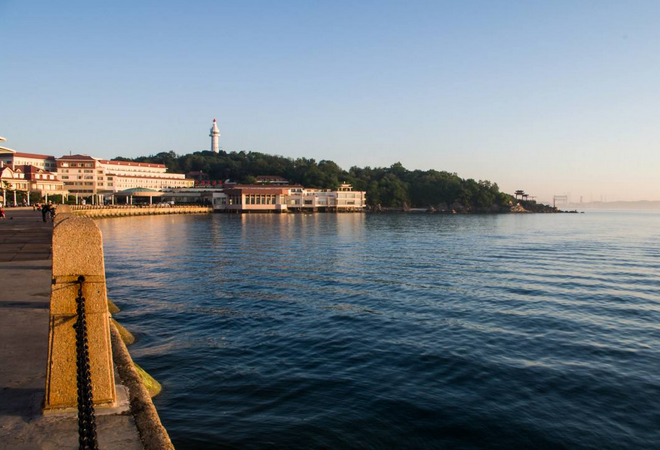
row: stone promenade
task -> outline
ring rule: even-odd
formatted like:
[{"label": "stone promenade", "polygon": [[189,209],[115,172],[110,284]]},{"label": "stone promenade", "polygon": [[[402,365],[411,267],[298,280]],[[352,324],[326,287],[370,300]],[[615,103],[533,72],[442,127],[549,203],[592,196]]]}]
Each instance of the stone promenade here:
[{"label": "stone promenade", "polygon": [[[48,333],[51,269],[51,248],[52,222],[43,223],[41,214],[29,208],[7,208],[7,218],[0,221],[0,450],[43,449],[78,449],[77,417],[73,414],[44,416],[41,411],[44,393],[48,346]],[[142,448],[132,414],[97,415],[99,447],[103,449],[133,450]]]}]

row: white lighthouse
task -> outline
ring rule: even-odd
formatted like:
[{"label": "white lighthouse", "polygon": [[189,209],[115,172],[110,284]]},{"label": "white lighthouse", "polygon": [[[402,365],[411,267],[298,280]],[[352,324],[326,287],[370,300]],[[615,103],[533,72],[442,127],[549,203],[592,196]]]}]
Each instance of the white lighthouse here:
[{"label": "white lighthouse", "polygon": [[218,153],[219,151],[219,141],[220,133],[218,128],[216,119],[214,117],[213,121],[213,125],[211,129],[210,128],[210,132],[209,136],[211,137],[211,149],[214,153]]}]

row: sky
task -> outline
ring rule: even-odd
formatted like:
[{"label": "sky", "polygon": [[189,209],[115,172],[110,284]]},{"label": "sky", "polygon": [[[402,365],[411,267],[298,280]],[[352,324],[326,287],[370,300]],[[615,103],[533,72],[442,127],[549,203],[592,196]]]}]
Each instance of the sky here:
[{"label": "sky", "polygon": [[387,166],[400,161],[406,168],[446,170],[465,178],[492,180],[508,193],[520,188],[546,202],[554,195],[570,194],[571,200],[660,200],[660,1],[534,1],[266,1],[24,1],[0,0],[0,136],[7,138],[5,145],[18,151],[51,154],[82,153],[105,158],[148,155],[171,150],[181,154],[210,148],[209,128],[214,117],[219,121],[221,148],[227,151],[255,151],[286,156],[333,160],[346,169],[352,166]]}]

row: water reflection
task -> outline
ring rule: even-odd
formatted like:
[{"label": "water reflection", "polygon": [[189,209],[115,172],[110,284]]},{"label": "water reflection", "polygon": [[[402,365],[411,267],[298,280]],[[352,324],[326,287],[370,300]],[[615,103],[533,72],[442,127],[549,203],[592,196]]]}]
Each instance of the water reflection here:
[{"label": "water reflection", "polygon": [[660,214],[593,213],[580,215],[443,216],[437,215],[275,214],[145,217],[100,220],[105,242],[109,295],[123,308],[118,318],[139,336],[131,350],[137,360],[164,383],[164,392],[155,402],[178,450],[189,448],[472,448],[660,448],[660,407],[655,400],[660,392],[656,370],[660,365]]}]

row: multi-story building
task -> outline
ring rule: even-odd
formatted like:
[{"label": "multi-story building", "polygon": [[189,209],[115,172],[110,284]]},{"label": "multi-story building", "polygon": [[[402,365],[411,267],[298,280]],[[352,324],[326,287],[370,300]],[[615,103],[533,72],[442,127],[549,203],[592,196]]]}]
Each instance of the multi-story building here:
[{"label": "multi-story building", "polygon": [[134,188],[147,188],[157,190],[173,188],[193,187],[194,180],[186,179],[184,174],[168,173],[165,165],[159,164],[102,160],[86,155],[68,155],[57,159],[58,174],[64,183],[66,188],[72,193],[85,196],[92,195],[106,195]]},{"label": "multi-story building", "polygon": [[0,189],[2,193],[2,199],[0,202],[4,203],[17,204],[17,193],[26,193],[28,189],[28,180],[26,180],[24,173],[18,170],[14,170],[11,166],[2,166],[0,169]]},{"label": "multi-story building", "polygon": [[15,170],[12,166],[2,166],[0,169],[0,189],[7,191],[22,191],[27,192],[28,188],[28,180],[25,179],[25,174],[19,170]]},{"label": "multi-story building", "polygon": [[[57,172],[59,177],[63,182],[66,189],[73,194],[79,194],[83,196],[88,196],[105,192],[107,188],[104,170],[96,159],[86,155],[66,155],[57,159]],[[111,182],[110,187],[113,187]]]},{"label": "multi-story building", "polygon": [[366,205],[366,196],[364,191],[354,191],[351,185],[343,182],[336,191],[328,189],[314,189],[294,187],[290,189],[287,198],[287,207],[291,210],[335,211],[354,211],[363,210]]},{"label": "multi-story building", "polygon": [[[48,195],[65,194],[62,183],[52,171],[56,169],[54,156],[28,153],[22,153],[6,147],[0,146],[0,178],[3,200],[16,204],[20,198],[29,204],[29,194],[36,191],[40,197],[47,197]],[[9,192],[11,198],[5,198]],[[1,136],[0,142],[6,141]]]},{"label": "multi-story building", "polygon": [[14,152],[12,153],[0,153],[0,162],[2,165],[19,166],[32,166],[51,172],[56,170],[57,166],[54,156],[19,152]]},{"label": "multi-story building", "polygon": [[158,190],[176,188],[194,187],[194,180],[186,178],[185,174],[167,172],[167,167],[163,164],[143,163],[119,161],[99,160],[100,164],[105,170],[105,174],[108,179],[107,182],[113,182],[113,186],[115,192],[133,188],[148,188]]},{"label": "multi-story building", "polygon": [[366,206],[366,191],[354,191],[352,185],[347,183],[342,183],[336,192],[336,208],[339,210],[353,210],[358,209],[363,210]]},{"label": "multi-story building", "polygon": [[41,168],[29,165],[22,166],[15,166],[16,170],[22,172],[25,178],[28,182],[28,188],[29,192],[37,192],[40,197],[46,198],[50,195],[66,195],[69,193],[64,188],[64,184],[57,176],[57,175]]},{"label": "multi-story building", "polygon": [[[49,171],[55,171],[57,167],[54,156],[38,154],[18,152],[12,149],[5,147],[0,147],[0,167],[5,166],[15,166],[30,165]],[[7,139],[0,137],[0,143]]]}]

